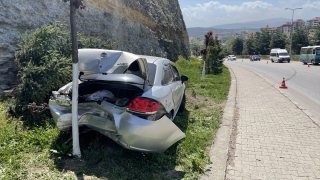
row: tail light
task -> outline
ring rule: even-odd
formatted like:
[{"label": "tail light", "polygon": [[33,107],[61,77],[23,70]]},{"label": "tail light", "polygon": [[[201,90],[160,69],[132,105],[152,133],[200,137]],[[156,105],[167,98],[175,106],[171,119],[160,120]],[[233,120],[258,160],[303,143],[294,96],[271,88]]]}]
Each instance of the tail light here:
[{"label": "tail light", "polygon": [[127,110],[136,112],[140,113],[153,114],[157,112],[160,109],[161,105],[157,102],[147,98],[139,97],[137,97],[134,99],[128,104],[127,109]]},{"label": "tail light", "polygon": [[159,119],[160,118],[166,113],[162,105],[158,102],[148,98],[140,97],[135,97],[127,106],[127,111],[141,118],[154,121]]}]

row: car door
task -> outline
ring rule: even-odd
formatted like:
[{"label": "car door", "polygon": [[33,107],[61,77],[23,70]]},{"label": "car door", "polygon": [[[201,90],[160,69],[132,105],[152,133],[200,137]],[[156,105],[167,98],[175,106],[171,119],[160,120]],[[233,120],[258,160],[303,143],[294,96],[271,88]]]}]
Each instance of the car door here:
[{"label": "car door", "polygon": [[180,76],[177,70],[169,61],[165,61],[163,65],[163,76],[162,85],[170,88],[171,94],[170,96],[167,96],[171,99],[172,105],[168,105],[171,106],[174,110],[175,113],[179,107],[183,93],[182,90],[183,87],[181,81]]},{"label": "car door", "polygon": [[170,66],[173,73],[174,78],[172,84],[172,86],[169,86],[172,88],[173,96],[173,100],[175,104],[175,111],[176,113],[180,105],[181,99],[182,101],[184,91],[183,86],[182,84],[180,75],[176,67],[171,64]]}]

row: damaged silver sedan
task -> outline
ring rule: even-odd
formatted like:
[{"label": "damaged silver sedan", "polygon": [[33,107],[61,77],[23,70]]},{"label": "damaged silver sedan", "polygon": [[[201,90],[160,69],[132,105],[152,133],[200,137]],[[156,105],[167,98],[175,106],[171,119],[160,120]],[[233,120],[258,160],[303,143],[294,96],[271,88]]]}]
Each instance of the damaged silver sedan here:
[{"label": "damaged silver sedan", "polygon": [[[185,90],[185,86],[184,82],[189,78],[185,76],[181,76],[176,68],[170,60],[164,58],[158,57],[138,55],[122,51],[95,49],[79,49],[79,86],[78,109],[78,122],[79,126],[86,126],[101,133],[110,138],[122,146],[128,149],[145,152],[153,152],[162,153],[173,144],[185,137],[185,134],[172,122],[178,111],[183,111],[186,103]],[[72,130],[71,110],[72,82],[57,90],[52,92],[52,96],[49,102],[49,108],[58,128],[63,131]]]}]

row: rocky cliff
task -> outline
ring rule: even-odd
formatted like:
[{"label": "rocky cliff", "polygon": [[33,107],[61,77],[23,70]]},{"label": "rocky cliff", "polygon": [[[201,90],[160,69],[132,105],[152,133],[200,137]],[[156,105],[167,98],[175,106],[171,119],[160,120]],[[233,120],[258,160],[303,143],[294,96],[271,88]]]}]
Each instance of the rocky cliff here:
[{"label": "rocky cliff", "polygon": [[[77,30],[92,36],[97,36],[104,40],[111,40],[114,44],[114,49],[128,51],[133,53],[166,57],[172,60],[176,60],[179,55],[189,57],[189,45],[187,31],[183,19],[178,0],[84,0],[85,9],[77,11]],[[0,95],[5,89],[10,89],[15,77],[14,55],[19,34],[27,31],[31,31],[44,24],[51,23],[57,21],[64,22],[69,28],[69,2],[66,3],[61,0],[0,0]]]}]

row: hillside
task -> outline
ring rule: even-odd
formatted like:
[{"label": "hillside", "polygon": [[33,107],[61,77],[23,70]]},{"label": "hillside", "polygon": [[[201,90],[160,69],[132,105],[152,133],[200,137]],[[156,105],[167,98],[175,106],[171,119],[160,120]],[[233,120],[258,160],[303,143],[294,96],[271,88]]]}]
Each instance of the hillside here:
[{"label": "hillside", "polygon": [[200,36],[198,35],[203,35],[209,30],[213,30],[214,33],[218,33],[237,32],[244,31],[244,30],[248,32],[255,32],[260,31],[260,28],[269,25],[267,26],[272,26],[276,27],[291,21],[290,19],[282,18],[275,18],[273,19],[269,19],[265,20],[257,21],[244,22],[240,23],[226,24],[209,27],[197,27],[187,28],[188,33],[189,37]]},{"label": "hillside", "polygon": [[[173,0],[169,1],[165,0],[85,0],[84,4],[86,8],[77,12],[78,31],[88,35],[97,37],[103,40],[108,40],[112,41],[114,45],[114,49],[128,51],[133,53],[166,57],[172,60],[177,60],[179,55],[189,57],[189,47],[188,36],[178,0]],[[64,22],[68,28],[69,24],[69,3],[65,3],[61,0],[32,1],[18,0],[9,0],[11,1],[0,0],[0,66],[0,95],[3,90],[10,89],[16,75],[13,59],[20,33],[27,31],[31,32],[42,25],[52,23],[56,21]]]}]

